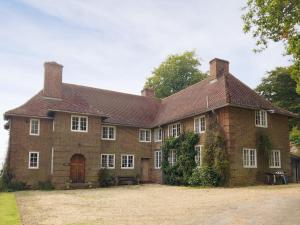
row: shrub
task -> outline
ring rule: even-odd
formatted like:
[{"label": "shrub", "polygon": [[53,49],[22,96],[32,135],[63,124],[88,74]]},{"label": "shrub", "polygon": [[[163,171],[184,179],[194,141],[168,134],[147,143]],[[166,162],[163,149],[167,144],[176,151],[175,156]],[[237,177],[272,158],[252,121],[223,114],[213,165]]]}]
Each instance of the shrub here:
[{"label": "shrub", "polygon": [[38,186],[37,186],[39,190],[51,190],[55,189],[52,183],[50,182],[52,181],[44,181],[46,182],[39,181],[38,184]]},{"label": "shrub", "polygon": [[200,168],[195,168],[190,178],[189,179],[189,184],[193,186],[200,186],[198,185],[207,186],[218,186],[220,183],[220,177],[216,170],[212,167],[205,166]]},{"label": "shrub", "polygon": [[14,175],[8,170],[6,165],[5,164],[3,168],[0,172],[0,191],[9,191],[7,192],[13,191],[17,191],[24,190],[27,188],[26,183],[14,180]]},{"label": "shrub", "polygon": [[115,177],[111,175],[107,169],[100,169],[98,175],[98,180],[99,186],[104,187],[112,186],[115,185]]}]

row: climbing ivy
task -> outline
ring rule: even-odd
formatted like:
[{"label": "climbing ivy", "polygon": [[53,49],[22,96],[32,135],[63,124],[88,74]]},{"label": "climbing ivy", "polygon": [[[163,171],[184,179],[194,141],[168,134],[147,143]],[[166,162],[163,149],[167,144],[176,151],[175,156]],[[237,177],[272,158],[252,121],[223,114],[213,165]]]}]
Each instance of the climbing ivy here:
[{"label": "climbing ivy", "polygon": [[257,148],[259,152],[265,160],[263,161],[269,162],[269,160],[272,148],[272,142],[270,138],[265,131],[261,130],[258,130],[256,136],[256,140]]}]

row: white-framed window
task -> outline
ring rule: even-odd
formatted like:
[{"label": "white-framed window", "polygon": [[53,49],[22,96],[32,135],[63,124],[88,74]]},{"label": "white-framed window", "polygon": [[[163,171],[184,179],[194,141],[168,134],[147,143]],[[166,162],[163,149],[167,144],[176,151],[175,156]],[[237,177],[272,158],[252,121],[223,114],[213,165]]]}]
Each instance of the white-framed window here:
[{"label": "white-framed window", "polygon": [[158,128],[154,129],[154,141],[157,142],[161,142],[163,137],[163,129],[161,128]]},{"label": "white-framed window", "polygon": [[203,145],[196,145],[195,148],[196,152],[195,159],[196,165],[197,167],[201,167],[202,165],[202,153]]},{"label": "white-framed window", "polygon": [[244,168],[257,168],[257,158],[256,149],[243,148],[243,164]]},{"label": "white-framed window", "polygon": [[271,168],[281,168],[281,155],[279,150],[272,150],[270,155],[270,159],[269,166]]},{"label": "white-framed window", "polygon": [[28,168],[31,169],[38,169],[39,167],[39,152],[29,152]]},{"label": "white-framed window", "polygon": [[40,133],[40,120],[38,119],[30,119],[30,135],[33,135],[38,136]]},{"label": "white-framed window", "polygon": [[197,117],[194,119],[194,132],[197,133],[204,133],[206,129],[206,122],[204,114],[203,116]]},{"label": "white-framed window", "polygon": [[139,132],[139,141],[142,142],[151,142],[151,130],[149,129],[140,129]]},{"label": "white-framed window", "polygon": [[115,155],[113,154],[101,154],[101,168],[112,169],[116,168],[115,167]]},{"label": "white-framed window", "polygon": [[160,150],[156,151],[154,153],[154,165],[155,169],[161,169],[162,159],[162,151]]},{"label": "white-framed window", "polygon": [[168,161],[171,166],[174,166],[176,162],[177,158],[176,157],[176,151],[177,150],[173,149],[169,151]]},{"label": "white-framed window", "polygon": [[134,155],[124,154],[125,155],[121,155],[121,168],[124,169],[134,169]]},{"label": "white-framed window", "polygon": [[180,136],[181,132],[181,124],[179,123],[175,123],[168,126],[168,136],[171,137],[176,137]]},{"label": "white-framed window", "polygon": [[268,125],[267,120],[267,111],[263,110],[256,110],[255,113],[255,125],[258,127],[262,127],[267,128]]},{"label": "white-framed window", "polygon": [[115,126],[111,126],[103,125],[102,128],[102,139],[105,140],[116,140],[116,128]]},{"label": "white-framed window", "polygon": [[72,115],[71,118],[71,131],[80,132],[87,132],[88,130],[88,117],[86,116],[78,116]]}]

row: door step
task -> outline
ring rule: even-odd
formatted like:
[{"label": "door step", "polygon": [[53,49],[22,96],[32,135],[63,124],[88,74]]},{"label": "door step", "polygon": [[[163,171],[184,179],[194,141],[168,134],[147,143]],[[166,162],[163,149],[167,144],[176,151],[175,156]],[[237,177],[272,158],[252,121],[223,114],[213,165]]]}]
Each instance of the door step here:
[{"label": "door step", "polygon": [[70,189],[81,189],[92,188],[92,184],[90,183],[70,183],[69,185]]}]

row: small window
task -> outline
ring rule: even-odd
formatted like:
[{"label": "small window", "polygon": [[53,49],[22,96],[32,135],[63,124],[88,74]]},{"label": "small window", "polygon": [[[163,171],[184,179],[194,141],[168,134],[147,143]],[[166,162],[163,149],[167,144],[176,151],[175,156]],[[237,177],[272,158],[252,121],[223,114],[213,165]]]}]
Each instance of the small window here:
[{"label": "small window", "polygon": [[39,167],[39,152],[29,152],[29,159],[28,168],[31,169],[38,169]]},{"label": "small window", "polygon": [[71,116],[71,131],[82,132],[87,132],[88,128],[88,117],[84,116]]},{"label": "small window", "polygon": [[115,155],[113,154],[101,154],[101,168],[112,169],[116,168],[115,167]]},{"label": "small window", "polygon": [[196,153],[195,158],[195,162],[197,167],[201,167],[202,165],[202,150],[203,146],[202,145],[198,145],[196,146],[195,147]]},{"label": "small window", "polygon": [[163,133],[163,129],[162,128],[158,128],[154,130],[154,141],[157,142],[161,142],[162,141]]},{"label": "small window", "polygon": [[244,168],[256,168],[257,166],[257,162],[256,149],[250,149],[244,148],[243,151],[243,164]]},{"label": "small window", "polygon": [[270,156],[270,168],[281,168],[281,158],[280,151],[278,150],[272,150]]},{"label": "small window", "polygon": [[105,140],[115,140],[116,138],[116,128],[113,126],[102,126],[102,139]]},{"label": "small window", "polygon": [[181,132],[181,124],[179,123],[174,123],[176,124],[172,124],[168,126],[168,136],[171,137],[176,137],[180,136]]},{"label": "small window", "polygon": [[151,130],[149,129],[140,129],[139,132],[139,141],[142,142],[151,142]]},{"label": "small window", "polygon": [[124,169],[134,169],[134,155],[121,155],[121,168]]},{"label": "small window", "polygon": [[255,111],[255,123],[257,127],[262,127],[267,128],[267,111],[263,110],[259,110]]},{"label": "small window", "polygon": [[206,129],[206,123],[205,116],[200,116],[202,117],[198,117],[194,119],[194,129],[195,133],[204,133]]},{"label": "small window", "polygon": [[40,120],[38,119],[31,119],[30,122],[30,135],[34,135],[38,136],[40,133]]},{"label": "small window", "polygon": [[159,169],[161,168],[162,160],[162,152],[160,149],[159,151],[155,151],[154,154],[155,158],[154,156],[154,163],[155,169]]},{"label": "small window", "polygon": [[168,161],[171,166],[174,166],[176,162],[176,150],[172,149],[174,150],[170,150],[169,154]]}]

